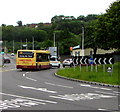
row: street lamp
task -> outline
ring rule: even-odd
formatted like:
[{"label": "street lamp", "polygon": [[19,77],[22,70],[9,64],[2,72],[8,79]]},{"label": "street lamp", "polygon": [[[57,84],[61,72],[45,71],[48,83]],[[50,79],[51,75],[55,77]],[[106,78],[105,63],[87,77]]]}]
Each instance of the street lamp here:
[{"label": "street lamp", "polygon": [[22,49],[22,39],[21,41],[21,51]]},{"label": "street lamp", "polygon": [[84,55],[84,27],[82,27],[82,58]]},{"label": "street lamp", "polygon": [[14,52],[14,39],[13,41],[13,54]]},{"label": "street lamp", "polygon": [[34,49],[34,36],[33,38],[33,51]]},{"label": "street lamp", "polygon": [[26,39],[26,51],[27,49],[27,37]]},{"label": "street lamp", "polygon": [[54,34],[54,48],[55,46],[55,32]]}]

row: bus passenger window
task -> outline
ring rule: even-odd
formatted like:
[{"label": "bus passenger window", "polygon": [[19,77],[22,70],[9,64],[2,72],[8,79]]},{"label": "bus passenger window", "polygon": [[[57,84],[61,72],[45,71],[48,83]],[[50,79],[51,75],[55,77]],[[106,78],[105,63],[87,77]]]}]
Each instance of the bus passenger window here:
[{"label": "bus passenger window", "polygon": [[42,60],[41,53],[37,53],[36,56],[36,61],[38,62],[42,62]]}]

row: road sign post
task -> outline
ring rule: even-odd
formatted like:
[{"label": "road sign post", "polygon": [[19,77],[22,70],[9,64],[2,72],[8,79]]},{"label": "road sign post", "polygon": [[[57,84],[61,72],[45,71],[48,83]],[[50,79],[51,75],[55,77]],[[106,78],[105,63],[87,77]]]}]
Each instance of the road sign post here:
[{"label": "road sign post", "polygon": [[2,53],[2,67],[4,67],[4,53]]},{"label": "road sign post", "polygon": [[95,67],[96,71],[97,72],[98,72],[98,68],[96,63],[96,69]]},{"label": "road sign post", "polygon": [[80,65],[80,72],[82,68],[81,66],[84,65],[82,64],[86,65],[86,71],[88,71],[88,64],[90,64],[91,68],[91,73],[93,70],[93,64],[95,64],[95,69],[97,73],[98,71],[98,64],[102,65],[103,69],[103,72],[106,72],[106,64],[111,64],[112,66],[112,71],[113,73],[113,69],[114,65],[113,66],[114,62],[114,58],[112,57],[102,58],[104,57],[100,58],[92,58],[94,57],[88,58],[78,56],[74,56],[73,58],[74,64],[76,64]]},{"label": "road sign post", "polygon": [[92,57],[89,59],[89,62],[91,66],[91,73],[93,70],[93,65],[94,61]]}]

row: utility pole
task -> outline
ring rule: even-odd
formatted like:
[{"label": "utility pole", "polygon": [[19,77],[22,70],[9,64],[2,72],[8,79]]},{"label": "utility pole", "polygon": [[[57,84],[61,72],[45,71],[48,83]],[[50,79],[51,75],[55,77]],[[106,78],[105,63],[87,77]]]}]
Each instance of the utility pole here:
[{"label": "utility pole", "polygon": [[22,49],[22,39],[21,41],[21,51]]},{"label": "utility pole", "polygon": [[34,49],[34,36],[33,38],[33,51]]},{"label": "utility pole", "polygon": [[55,32],[54,34],[54,48],[55,46]]},{"label": "utility pole", "polygon": [[26,51],[27,49],[27,37],[26,39]]},{"label": "utility pole", "polygon": [[5,53],[7,49],[5,48],[7,48],[6,45],[6,40],[5,43],[4,51]]},{"label": "utility pole", "polygon": [[82,58],[84,55],[84,27],[82,27]]},{"label": "utility pole", "polygon": [[14,39],[13,41],[13,54],[14,52]]}]

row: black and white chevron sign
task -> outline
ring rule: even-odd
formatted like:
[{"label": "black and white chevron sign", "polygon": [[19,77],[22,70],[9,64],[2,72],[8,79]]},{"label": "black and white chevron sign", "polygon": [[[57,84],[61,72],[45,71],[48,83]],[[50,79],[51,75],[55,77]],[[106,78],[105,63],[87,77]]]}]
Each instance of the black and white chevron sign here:
[{"label": "black and white chevron sign", "polygon": [[113,57],[107,58],[88,58],[76,56],[74,56],[73,59],[74,64],[79,64],[77,65],[82,64],[114,64],[114,58]]},{"label": "black and white chevron sign", "polygon": [[94,64],[114,64],[114,58],[110,57],[112,58],[94,58]]}]

